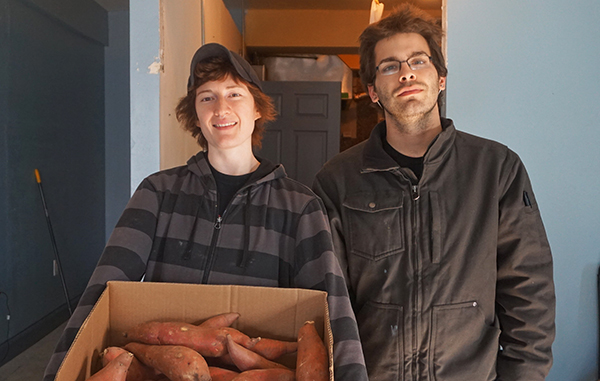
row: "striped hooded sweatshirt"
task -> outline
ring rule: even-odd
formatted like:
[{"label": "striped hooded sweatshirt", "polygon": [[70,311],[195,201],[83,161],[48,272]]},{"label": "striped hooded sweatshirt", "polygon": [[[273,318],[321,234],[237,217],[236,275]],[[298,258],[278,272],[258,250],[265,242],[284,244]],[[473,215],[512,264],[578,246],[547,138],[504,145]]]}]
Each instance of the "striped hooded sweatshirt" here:
[{"label": "striped hooded sweatshirt", "polygon": [[306,186],[287,177],[283,166],[271,164],[264,160],[248,181],[235,195],[220,217],[217,211],[217,193],[216,184],[204,151],[189,159],[187,165],[159,172],[144,179],[129,201],[106,246],[83,294],[58,343],[45,372],[44,381],[52,381],[79,329],[110,280],[242,285],[315,289],[327,292],[334,343],[334,371],[336,380],[368,380],[356,322],[341,269],[333,251],[333,245],[327,217],[322,201]]}]

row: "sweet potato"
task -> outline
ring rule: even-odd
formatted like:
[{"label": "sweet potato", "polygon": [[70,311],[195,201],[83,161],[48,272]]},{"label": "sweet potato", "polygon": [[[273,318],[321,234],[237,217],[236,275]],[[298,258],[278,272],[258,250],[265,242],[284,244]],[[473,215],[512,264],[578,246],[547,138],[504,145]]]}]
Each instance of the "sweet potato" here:
[{"label": "sweet potato", "polygon": [[180,322],[159,322],[153,321],[140,324],[122,334],[131,341],[155,345],[180,345],[193,349],[206,357],[217,357],[221,356],[227,352],[226,335],[231,335],[235,342],[246,347],[253,346],[257,339],[251,339],[246,335],[233,328],[227,327],[216,328],[196,326],[191,324]]},{"label": "sweet potato", "polygon": [[223,368],[229,369],[233,369],[238,370],[233,362],[229,353],[228,353],[218,357],[207,357],[205,358],[209,366],[213,366]]},{"label": "sweet potato", "polygon": [[265,369],[276,368],[289,369],[281,364],[271,361],[252,351],[236,343],[230,335],[227,335],[227,345],[230,357],[239,370],[243,372],[252,369]]},{"label": "sweet potato", "polygon": [[237,377],[234,378],[230,381],[294,381],[295,379],[293,371],[285,369],[254,369],[256,370],[251,370],[240,373]]},{"label": "sweet potato", "polygon": [[[152,368],[147,366],[139,361],[137,358],[133,357],[132,361],[127,372],[126,381],[153,381],[162,379],[161,373]],[[102,354],[102,363],[104,367],[111,361],[122,353],[127,353],[126,349],[119,347],[107,347]]]},{"label": "sweet potato", "polygon": [[213,316],[205,321],[199,325],[199,327],[210,328],[215,328],[230,327],[232,323],[239,318],[240,314],[231,312],[233,313],[225,313]]},{"label": "sweet potato", "polygon": [[127,371],[131,363],[133,358],[133,354],[128,352],[124,352],[115,358],[99,371],[86,380],[89,381],[126,381]]},{"label": "sweet potato", "polygon": [[317,332],[313,321],[308,321],[299,329],[298,336],[298,347],[296,373],[296,379],[299,381],[325,381],[329,379],[328,356],[326,348],[323,342]]},{"label": "sweet potato", "polygon": [[280,357],[286,354],[293,353],[297,351],[298,344],[295,340],[290,342],[265,338],[258,338],[259,340],[251,347],[249,349],[254,352],[259,354],[264,357],[270,360],[275,360]]},{"label": "sweet potato", "polygon": [[183,346],[169,345],[149,345],[137,343],[129,343],[124,348],[133,353],[141,362],[161,372],[172,381],[210,381],[211,379],[207,363],[201,355],[192,349]]},{"label": "sweet potato", "polygon": [[211,374],[212,380],[213,381],[230,381],[238,375],[239,375],[239,373],[234,371],[218,367],[209,366],[210,376]]}]

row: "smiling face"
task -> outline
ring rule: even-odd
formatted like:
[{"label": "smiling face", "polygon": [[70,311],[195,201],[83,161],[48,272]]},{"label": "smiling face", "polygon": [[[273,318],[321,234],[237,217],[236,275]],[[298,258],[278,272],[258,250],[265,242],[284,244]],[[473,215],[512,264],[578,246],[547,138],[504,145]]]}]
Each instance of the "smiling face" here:
[{"label": "smiling face", "polygon": [[196,88],[195,110],[198,119],[197,124],[208,144],[209,150],[224,150],[241,147],[247,150],[251,150],[252,144],[252,135],[256,120],[260,118],[260,114],[256,108],[254,98],[245,84],[239,83],[228,76],[219,81],[209,81]]},{"label": "smiling face", "polygon": [[[368,86],[369,94],[373,102],[380,102],[385,111],[386,120],[400,124],[424,121],[434,118],[439,118],[439,114],[437,102],[439,91],[445,88],[445,77],[439,77],[435,67],[431,62],[425,67],[419,70],[411,70],[405,62],[403,62],[398,73],[386,76],[378,72],[375,77],[374,84]],[[404,61],[419,54],[431,55],[427,41],[418,33],[398,33],[377,43],[375,47],[375,61],[377,65],[391,60]]]}]

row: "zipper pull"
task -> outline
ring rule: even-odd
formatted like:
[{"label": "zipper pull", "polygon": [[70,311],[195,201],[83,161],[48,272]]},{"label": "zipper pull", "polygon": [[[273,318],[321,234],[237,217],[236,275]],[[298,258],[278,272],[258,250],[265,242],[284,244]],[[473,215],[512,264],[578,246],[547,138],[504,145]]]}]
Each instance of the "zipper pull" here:
[{"label": "zipper pull", "polygon": [[412,188],[412,196],[414,201],[417,201],[420,197],[420,195],[418,191],[418,187],[417,185],[413,185]]},{"label": "zipper pull", "polygon": [[215,229],[219,230],[221,228],[222,216],[219,215],[217,218],[216,222],[214,226]]}]

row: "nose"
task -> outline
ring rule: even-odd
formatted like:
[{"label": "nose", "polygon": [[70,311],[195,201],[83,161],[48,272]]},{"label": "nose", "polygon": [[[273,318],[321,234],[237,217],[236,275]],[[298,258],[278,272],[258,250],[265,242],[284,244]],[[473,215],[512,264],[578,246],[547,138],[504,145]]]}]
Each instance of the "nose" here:
[{"label": "nose", "polygon": [[406,82],[415,80],[416,78],[414,71],[409,67],[408,67],[407,63],[403,63],[400,68],[400,72],[399,81],[402,82]]},{"label": "nose", "polygon": [[214,114],[214,115],[218,117],[222,117],[228,114],[230,110],[229,105],[225,99],[220,97],[219,97],[215,103]]}]

